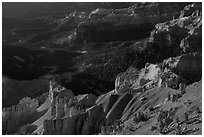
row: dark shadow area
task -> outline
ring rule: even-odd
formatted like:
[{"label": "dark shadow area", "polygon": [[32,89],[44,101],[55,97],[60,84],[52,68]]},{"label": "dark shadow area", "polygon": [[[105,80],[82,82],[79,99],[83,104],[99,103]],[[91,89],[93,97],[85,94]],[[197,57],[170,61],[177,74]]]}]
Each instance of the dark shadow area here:
[{"label": "dark shadow area", "polygon": [[74,64],[71,60],[75,57],[82,54],[76,52],[72,52],[64,50],[56,49],[48,50],[50,49],[31,49],[23,47],[14,46],[4,45],[2,49],[2,66],[3,70],[2,73],[10,78],[18,80],[31,80],[39,77],[49,73],[52,74],[57,74],[72,71],[74,71],[74,67],[73,69]]}]

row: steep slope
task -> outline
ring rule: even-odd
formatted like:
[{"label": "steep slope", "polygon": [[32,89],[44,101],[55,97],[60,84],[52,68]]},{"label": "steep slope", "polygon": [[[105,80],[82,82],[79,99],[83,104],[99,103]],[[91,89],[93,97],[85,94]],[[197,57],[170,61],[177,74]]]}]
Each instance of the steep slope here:
[{"label": "steep slope", "polygon": [[[156,83],[155,85],[150,88],[145,88],[139,85],[135,88],[134,86],[127,89],[122,92],[118,93],[116,89],[99,97],[89,94],[74,96],[71,90],[67,90],[54,82],[50,82],[49,96],[43,104],[37,108],[35,108],[37,112],[36,114],[42,113],[44,114],[31,124],[36,126],[36,130],[32,134],[96,134],[105,134],[201,134],[201,117],[200,113],[201,107],[201,96],[202,86],[201,81],[193,83],[185,88],[177,90],[170,87],[166,84],[158,84],[162,81],[156,79],[161,79],[161,77],[168,77],[168,75],[159,75],[158,73],[155,79],[150,79]],[[144,76],[142,72],[137,79],[132,81],[133,85],[140,81]],[[124,79],[128,79],[134,73],[124,73]],[[152,70],[149,72],[155,74],[151,67],[155,65],[150,64],[147,70]],[[153,78],[151,74],[147,74],[144,78]],[[120,83],[122,84],[128,82],[125,80]],[[137,90],[139,86],[144,90]],[[8,116],[5,112],[5,121]],[[156,71],[158,68],[153,67]],[[166,88],[162,85],[168,86]],[[146,86],[150,84],[150,81]],[[122,75],[119,75],[120,78]]]},{"label": "steep slope", "polygon": [[149,40],[151,42],[158,46],[158,50],[156,58],[160,60],[162,60],[169,57],[170,56],[177,56],[183,54],[201,54],[202,48],[202,18],[201,7],[202,7],[200,3],[193,3],[193,4],[186,6],[181,12],[179,17],[169,21],[162,23],[160,23],[156,25],[154,30],[151,32],[151,36]]},{"label": "steep slope", "polygon": [[[201,81],[192,84],[186,87],[185,92],[180,89],[176,90],[169,87],[158,86],[160,81],[157,81],[157,84],[149,89],[147,88],[142,91],[132,88],[128,90],[124,90],[124,92],[119,94],[115,91],[112,91],[104,95],[99,96],[97,100],[93,101],[88,108],[83,102],[79,106],[80,99],[77,99],[74,106],[71,105],[69,100],[68,106],[72,106],[69,111],[65,111],[66,117],[58,118],[54,118],[47,121],[43,124],[43,127],[46,128],[44,134],[96,134],[100,130],[101,134],[201,134],[200,117],[201,115],[197,114],[197,109],[201,110],[201,96],[200,96],[202,88]],[[160,118],[163,113],[171,113],[172,117],[168,119],[170,123],[165,123],[164,127],[160,127]],[[180,120],[181,131],[177,131],[176,120],[178,116],[179,122]],[[183,120],[184,112],[188,113],[189,120]],[[186,100],[192,103],[186,109]],[[127,75],[131,77],[132,73],[125,73]],[[138,79],[132,82],[137,82],[141,76],[139,75]],[[115,123],[119,119],[119,126]],[[192,121],[195,122],[190,128]],[[152,75],[145,75],[150,77],[151,79]],[[65,129],[70,132],[64,132]],[[151,66],[147,69],[151,70]],[[167,117],[163,117],[164,121]],[[71,124],[68,127],[67,123]],[[184,128],[187,124],[187,128],[183,129]],[[61,125],[59,120],[61,119]],[[192,115],[197,115],[196,117]],[[95,127],[92,131],[89,129],[93,129]],[[87,100],[91,100],[91,98]],[[155,78],[159,79],[158,77]],[[66,108],[66,102],[65,105]]]},{"label": "steep slope", "polygon": [[[66,74],[67,69],[61,74],[52,78],[45,78],[45,85],[43,79],[28,81],[16,81],[6,78],[3,79],[3,96],[9,97],[11,92],[20,93],[21,90],[27,93],[11,103],[15,104],[20,100],[18,104],[3,109],[3,134],[26,134],[49,135],[91,135],[95,134],[100,135],[130,135],[134,134],[139,135],[185,135],[202,134],[202,29],[202,8],[201,3],[195,3],[185,6],[188,3],[180,4],[176,3],[171,5],[162,3],[140,3],[132,5],[128,8],[116,9],[107,9],[99,8],[88,14],[81,12],[75,12],[70,14],[63,20],[61,25],[53,31],[57,32],[66,29],[70,29],[69,25],[76,29],[66,34],[66,40],[63,40],[63,34],[59,36],[61,43],[70,43],[74,50],[89,51],[81,56],[71,58],[78,68],[78,72],[72,75]],[[43,95],[36,98],[30,98],[24,96],[34,96],[41,91],[37,90],[46,85],[47,90],[42,89]],[[33,58],[27,55],[25,60],[18,56],[11,56],[16,62],[23,62],[27,59]],[[47,55],[53,54],[55,50],[50,50]],[[55,60],[48,65],[55,65]],[[65,59],[60,56],[62,61],[62,66]],[[113,80],[116,86],[112,85]],[[142,34],[138,34],[139,29]],[[70,56],[66,54],[62,57]],[[52,56],[52,60],[57,56]],[[126,31],[131,33],[127,35]],[[18,90],[13,90],[17,87]],[[97,46],[101,48],[94,48]]]},{"label": "steep slope", "polygon": [[[171,95],[175,94],[175,95],[179,93],[179,91],[173,90],[169,88],[163,88],[151,90],[151,91],[145,94],[142,94],[140,97],[144,96],[148,99],[147,100],[141,107],[137,104],[140,104],[139,97],[136,98],[139,98],[131,102],[131,104],[136,104],[127,106],[124,112],[122,119],[124,121],[128,119],[130,119],[124,124],[129,128],[127,129],[119,132],[119,134],[142,134],[140,135],[149,134],[201,134],[201,114],[197,113],[198,107],[200,111],[201,109],[201,97],[200,95],[202,90],[202,86],[201,81],[191,85],[186,88],[186,94],[184,95],[176,101],[169,100],[167,99],[169,92]],[[166,117],[167,122],[165,121],[164,125],[160,127],[160,119],[159,117],[162,112],[169,113],[170,116]],[[139,113],[144,113],[146,117],[147,116],[149,120],[142,121],[137,122],[138,117],[133,114],[138,114]],[[177,130],[177,125],[175,124],[178,124],[176,120],[177,116],[179,120],[179,126],[181,126],[180,133]],[[186,112],[187,114],[188,120],[184,119],[186,116]],[[187,103],[189,100],[190,104]],[[171,110],[172,112],[173,110],[172,115],[171,114]],[[132,115],[131,112],[134,112]]]}]

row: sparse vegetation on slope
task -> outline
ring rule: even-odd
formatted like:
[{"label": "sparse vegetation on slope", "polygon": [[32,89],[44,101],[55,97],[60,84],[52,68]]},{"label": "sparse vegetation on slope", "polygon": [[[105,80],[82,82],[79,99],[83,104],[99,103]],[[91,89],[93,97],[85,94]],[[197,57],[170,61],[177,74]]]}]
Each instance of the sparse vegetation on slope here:
[{"label": "sparse vegetation on slope", "polygon": [[[72,3],[73,7],[66,14],[58,15],[57,11],[54,15],[48,16],[46,11],[43,18],[39,11],[39,16],[35,13],[31,13],[20,16],[16,24],[10,24],[12,20],[4,20],[9,22],[5,28],[3,34],[4,45],[3,48],[3,115],[2,127],[3,134],[10,134],[71,135],[69,134],[82,135],[98,134],[107,135],[142,135],[185,135],[202,134],[202,29],[202,3],[126,3],[125,6],[120,3],[82,3],[76,4]],[[21,27],[30,25],[35,29],[28,33],[21,28]],[[51,25],[46,26],[45,31],[39,28],[47,23]],[[77,7],[81,10],[72,12],[72,10]],[[60,4],[52,7],[57,9]],[[24,16],[26,20],[21,20]],[[37,26],[34,25],[39,22]]]}]

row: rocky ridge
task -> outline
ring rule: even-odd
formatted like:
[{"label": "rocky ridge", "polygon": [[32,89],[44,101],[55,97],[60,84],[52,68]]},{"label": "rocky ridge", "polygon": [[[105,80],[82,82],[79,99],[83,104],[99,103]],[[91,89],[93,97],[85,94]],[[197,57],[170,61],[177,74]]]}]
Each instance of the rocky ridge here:
[{"label": "rocky ridge", "polygon": [[[199,93],[201,90],[201,82],[197,82],[189,85],[168,68],[165,68],[163,72],[157,65],[150,64],[146,64],[146,67],[138,72],[131,68],[124,73],[120,74],[115,81],[116,85],[114,90],[98,97],[91,94],[89,94],[74,96],[71,90],[68,90],[54,82],[50,82],[50,87],[48,100],[50,103],[45,102],[37,109],[38,105],[34,105],[34,110],[42,111],[43,106],[47,108],[45,113],[40,119],[44,121],[39,125],[37,121],[32,124],[37,126],[37,128],[33,133],[36,134],[97,134],[128,134],[133,132],[142,127],[141,122],[144,124],[149,121],[156,120],[159,115],[165,111],[170,111],[170,109],[178,107],[175,111],[179,117],[185,114],[180,114],[181,109],[183,109],[191,115],[193,113],[197,113],[196,109],[201,109],[199,103],[201,102],[193,102],[200,98]],[[172,131],[164,131],[167,130],[171,130],[177,132],[175,128],[171,127],[167,124],[166,129],[157,127],[156,133],[165,134]],[[194,103],[188,107],[191,109],[186,111],[184,99],[187,95],[190,101]],[[19,104],[22,102],[34,102],[28,98],[22,100]],[[196,131],[192,129],[187,129],[194,132],[200,132],[200,128],[196,128]],[[199,120],[200,115],[193,118],[200,123]],[[6,113],[4,119],[9,120],[8,115],[10,114]],[[150,127],[155,127],[154,122],[148,126]],[[189,94],[194,94],[193,98],[189,98]],[[155,133],[148,131],[150,135]],[[193,90],[189,90],[189,88],[196,88]],[[176,113],[172,115],[175,118]],[[159,121],[157,120],[159,125]]]},{"label": "rocky ridge", "polygon": [[[180,10],[182,9],[184,5],[180,3],[181,4],[172,4],[171,7],[167,4],[163,3],[145,3],[143,4],[135,4],[129,8],[117,9],[109,9],[99,8],[93,11],[89,15],[81,17],[80,15],[81,22],[78,23],[78,25],[73,32],[69,37],[70,39],[70,43],[80,44],[84,44],[96,42],[96,43],[101,42],[119,41],[130,40],[136,40],[144,38],[150,35],[149,33],[154,27],[157,23],[166,21],[172,19],[172,17],[178,15]],[[110,36],[114,35],[114,37]]]},{"label": "rocky ridge", "polygon": [[[64,134],[101,134],[105,135],[136,134],[177,134],[181,135],[196,134],[202,134],[202,84],[202,56],[201,52],[202,46],[202,30],[202,21],[201,8],[197,2],[186,7],[180,12],[180,16],[174,18],[173,20],[157,24],[152,32],[150,37],[144,48],[145,53],[149,58],[154,57],[153,59],[149,59],[149,63],[145,63],[144,68],[140,69],[133,67],[128,68],[125,72],[118,74],[115,81],[115,89],[107,93],[97,96],[90,94],[79,95],[75,96],[74,92],[64,87],[57,81],[50,81],[49,86],[49,94],[45,102],[39,106],[37,101],[29,98],[24,99],[18,104],[23,104],[23,109],[17,112],[17,114],[28,110],[32,114],[41,114],[33,121],[29,123],[37,128],[29,134],[55,134],[59,135]],[[91,13],[90,18],[95,18],[101,20],[109,21],[108,18],[117,16],[116,15],[106,16],[110,14],[122,13],[129,16],[130,12],[134,7],[129,10],[125,9],[119,10],[114,10],[98,9]],[[15,107],[4,109],[3,121],[4,133],[7,134],[14,132],[12,130],[18,126],[9,124],[17,120],[12,116],[16,114]],[[154,7],[156,4],[151,4],[146,7]],[[27,108],[27,104],[35,104],[31,105]],[[96,13],[97,17],[93,17]],[[150,48],[150,52],[147,50]]]},{"label": "rocky ridge", "polygon": [[32,115],[35,114],[37,108],[39,107],[38,100],[29,98],[30,97],[26,97],[21,100],[20,101],[17,105],[13,105],[13,106],[8,108],[4,108],[2,113],[3,129],[3,133],[13,133],[17,132],[17,127],[21,126],[25,124],[29,121],[32,122],[32,119],[31,121],[30,116],[34,116]]},{"label": "rocky ridge", "polygon": [[[133,125],[132,126],[138,126],[136,121],[135,125],[134,125],[134,121],[137,117],[138,113],[144,113],[144,117],[148,117],[144,121],[144,122],[156,117],[162,112],[164,108],[168,110],[173,107],[171,105],[175,107],[180,105],[181,108],[185,107],[180,103],[183,98],[189,94],[187,89],[192,88],[192,85],[187,86],[181,78],[169,70],[167,71],[168,68],[165,68],[166,73],[164,73],[155,65],[151,64],[147,64],[146,71],[145,75],[141,73],[143,71],[142,69],[139,75],[137,71],[129,71],[135,68],[130,68],[124,73],[118,76],[116,80],[116,89],[106,94],[99,96],[98,98],[91,95],[82,95],[74,97],[68,101],[63,101],[68,103],[64,103],[64,109],[56,109],[56,113],[53,119],[48,120],[44,121],[43,128],[44,126],[44,134],[94,134],[98,133],[105,134],[120,134],[122,132],[126,134],[127,130],[131,130],[130,122],[132,119]],[[193,96],[196,101],[199,97],[197,91],[200,90],[200,82],[193,84],[193,85],[197,84],[199,86],[194,88],[196,93],[192,91],[188,91],[198,95]],[[121,89],[117,87],[120,87],[121,85],[129,85],[134,84],[136,85],[125,89],[123,86],[123,92],[120,92]],[[165,134],[166,131],[156,131],[161,134]],[[115,123],[118,119],[120,121],[118,125],[115,125]],[[70,104],[74,98],[77,98],[74,103]],[[60,117],[56,117],[65,112],[65,114]],[[137,74],[139,77],[133,79]],[[194,109],[192,113],[196,113],[196,110]],[[179,114],[180,115],[180,110],[176,110]],[[159,94],[161,96],[155,96],[155,94]],[[171,129],[170,128],[167,124],[167,129]],[[86,102],[90,102],[89,106]],[[196,102],[195,106],[199,106]],[[70,108],[66,108],[67,106],[71,106]],[[198,130],[200,133],[200,129],[195,129]],[[149,97],[152,100],[148,100]],[[81,101],[86,99],[86,101]],[[146,77],[146,81],[144,80]],[[94,130],[90,130],[94,128]]]},{"label": "rocky ridge", "polygon": [[[140,40],[149,36],[150,32],[154,27],[158,23],[170,20],[175,16],[175,17],[179,16],[179,12],[189,3],[150,3],[146,2],[144,3],[130,3],[122,4],[121,8],[115,8],[113,3],[110,4],[110,6],[103,6],[99,4],[99,7],[92,11],[80,11],[74,11],[67,14],[64,14],[57,18],[53,17],[46,17],[43,22],[43,28],[48,27],[50,28],[43,31],[40,27],[40,32],[36,33],[29,35],[29,37],[22,36],[22,38],[17,43],[24,46],[28,45],[32,47],[65,47],[74,50],[83,50],[84,48],[88,50],[90,46],[86,44],[95,43],[95,44],[100,43],[106,42],[121,41]],[[4,37],[9,37],[11,32],[14,31],[16,37],[18,38],[20,34],[14,30],[12,30],[4,34]],[[39,25],[38,21],[42,21],[40,19],[36,21]],[[35,22],[30,23],[35,25]],[[114,37],[110,36],[114,35]],[[87,46],[83,46],[84,44]]]},{"label": "rocky ridge", "polygon": [[157,57],[157,59],[162,60],[167,58],[170,56],[176,56],[184,54],[201,54],[202,48],[202,44],[199,42],[202,42],[202,20],[201,5],[198,3],[194,3],[192,4],[187,6],[180,12],[180,16],[179,17],[172,20],[157,24],[154,29],[151,33],[149,40],[151,42],[158,46],[159,46]]}]

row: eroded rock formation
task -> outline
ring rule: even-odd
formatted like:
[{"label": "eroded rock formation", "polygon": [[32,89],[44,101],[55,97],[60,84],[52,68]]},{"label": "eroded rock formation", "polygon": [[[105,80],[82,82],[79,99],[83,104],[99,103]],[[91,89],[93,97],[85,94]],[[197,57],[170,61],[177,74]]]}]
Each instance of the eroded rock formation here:
[{"label": "eroded rock formation", "polygon": [[[200,112],[202,99],[201,95],[202,89],[202,76],[201,41],[201,28],[202,24],[201,17],[201,9],[200,5],[196,3],[185,7],[179,15],[182,5],[174,5],[169,7],[168,4],[149,3],[138,5],[136,4],[129,8],[119,9],[97,9],[88,15],[88,20],[84,19],[86,15],[79,13],[70,14],[67,19],[68,23],[74,15],[74,19],[83,18],[72,35],[72,42],[77,42],[81,44],[89,42],[114,41],[120,39],[119,33],[133,29],[128,36],[120,40],[130,40],[139,33],[143,33],[146,37],[154,25],[157,24],[149,39],[149,43],[141,48],[147,48],[150,44],[155,52],[149,51],[145,53],[146,56],[153,55],[156,63],[146,63],[143,69],[138,69],[131,67],[117,76],[115,82],[115,89],[99,96],[98,97],[92,94],[75,95],[75,93],[54,81],[50,81],[49,86],[49,92],[46,101],[42,101],[40,107],[36,99],[26,98],[22,99],[17,106],[3,109],[3,131],[5,134],[10,133],[14,133],[17,126],[25,125],[29,121],[21,121],[27,117],[31,117],[34,114],[38,114],[45,111],[42,115],[30,123],[38,127],[33,133],[37,134],[62,135],[68,135],[111,134],[200,134],[202,131],[201,127],[202,121],[201,116],[202,110]],[[158,24],[157,23],[171,19],[172,15],[177,15],[173,20]],[[148,28],[139,28],[141,25]],[[154,46],[159,47],[157,50]],[[116,37],[109,37],[113,35]]]},{"label": "eroded rock formation", "polygon": [[130,67],[127,71],[123,73],[118,75],[115,82],[115,88],[118,94],[119,93],[123,93],[128,91],[129,90],[138,90],[138,92],[145,91],[143,90],[149,89],[157,85],[158,84],[161,71],[161,70],[158,65],[154,65],[154,64],[147,63],[144,69],[141,69],[139,72],[136,68]]},{"label": "eroded rock formation", "polygon": [[157,24],[151,34],[149,41],[154,43],[155,45],[159,46],[157,53],[157,57],[156,58],[162,61],[164,59],[169,57],[176,56],[183,54],[201,54],[202,48],[202,21],[201,4],[199,3],[195,3],[185,7],[181,12],[179,17],[169,21],[162,23]]},{"label": "eroded rock formation", "polygon": [[36,110],[39,106],[38,101],[36,99],[32,99],[28,97],[24,98],[16,105],[12,105],[14,106],[8,108],[4,108],[2,113],[3,125],[3,133],[8,134],[15,133],[19,127],[20,126],[27,123],[28,121],[32,121],[32,118],[30,118],[35,112]]}]

